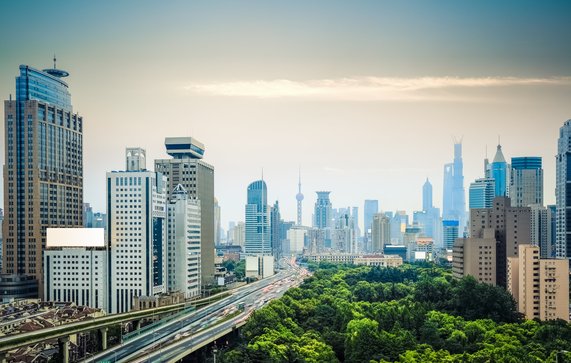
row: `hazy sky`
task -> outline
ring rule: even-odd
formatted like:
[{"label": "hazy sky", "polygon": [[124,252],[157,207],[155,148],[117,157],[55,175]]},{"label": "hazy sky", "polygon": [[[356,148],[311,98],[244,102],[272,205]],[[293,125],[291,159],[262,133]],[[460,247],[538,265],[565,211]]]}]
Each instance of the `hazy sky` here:
[{"label": "hazy sky", "polygon": [[14,92],[19,63],[41,68],[50,67],[53,53],[57,53],[58,67],[70,71],[69,84],[75,111],[84,116],[84,199],[98,210],[105,210],[105,172],[124,168],[124,147],[134,146],[146,147],[149,160],[166,157],[163,144],[166,136],[194,136],[206,145],[205,160],[215,166],[215,189],[222,208],[223,228],[231,220],[243,220],[247,184],[265,174],[270,202],[279,199],[284,219],[295,220],[298,165],[302,171],[305,224],[310,224],[316,190],[330,190],[333,207],[359,206],[362,216],[363,199],[379,199],[382,210],[405,209],[409,212],[421,208],[421,187],[427,176],[433,183],[435,204],[441,208],[443,164],[452,160],[454,138],[463,138],[465,186],[481,175],[486,146],[492,159],[499,134],[506,159],[515,156],[542,156],[545,163],[545,203],[554,203],[555,153],[559,126],[571,116],[571,3],[567,1],[369,1],[167,1],[15,1],[3,3],[0,18],[0,94],[6,99]]}]

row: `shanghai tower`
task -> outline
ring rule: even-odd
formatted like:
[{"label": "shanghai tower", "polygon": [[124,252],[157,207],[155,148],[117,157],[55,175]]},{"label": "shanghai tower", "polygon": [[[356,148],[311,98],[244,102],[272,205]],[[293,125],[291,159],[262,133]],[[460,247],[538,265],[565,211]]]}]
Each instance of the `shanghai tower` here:
[{"label": "shanghai tower", "polygon": [[443,220],[454,220],[459,222],[459,235],[462,236],[466,222],[466,208],[464,182],[462,154],[462,146],[461,142],[454,143],[454,159],[453,163],[446,164],[444,168],[443,214]]},{"label": "shanghai tower", "polygon": [[5,101],[5,144],[6,162],[4,169],[5,220],[3,227],[4,238],[3,274],[0,285],[4,298],[33,297],[43,290],[43,252],[45,247],[47,227],[81,227],[83,222],[83,119],[73,112],[68,85],[63,80],[69,73],[56,68],[54,56],[54,68],[41,71],[25,65],[19,67],[20,74],[16,79],[16,99]]}]

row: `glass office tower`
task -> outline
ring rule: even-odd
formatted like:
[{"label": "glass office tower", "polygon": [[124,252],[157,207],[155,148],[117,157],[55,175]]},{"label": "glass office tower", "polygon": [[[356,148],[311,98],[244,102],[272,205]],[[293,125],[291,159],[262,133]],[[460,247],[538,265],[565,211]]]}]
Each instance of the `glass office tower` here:
[{"label": "glass office tower", "polygon": [[5,208],[3,274],[0,280],[0,290],[3,299],[38,296],[42,291],[43,278],[42,257],[45,245],[46,227],[81,227],[83,223],[83,160],[82,156],[83,132],[83,119],[73,112],[68,85],[61,78],[68,76],[67,72],[56,69],[54,61],[54,68],[41,71],[25,65],[20,66],[20,73],[16,80],[16,99],[5,101],[5,153],[6,157],[4,187],[4,204]]}]

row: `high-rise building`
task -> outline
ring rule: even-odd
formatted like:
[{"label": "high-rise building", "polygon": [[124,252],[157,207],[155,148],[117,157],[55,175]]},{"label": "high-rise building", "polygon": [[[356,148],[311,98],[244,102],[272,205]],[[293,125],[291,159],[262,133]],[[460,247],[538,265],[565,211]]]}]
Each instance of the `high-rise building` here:
[{"label": "high-rise building", "polygon": [[299,170],[298,189],[298,193],[296,194],[297,208],[297,225],[301,226],[303,224],[302,217],[302,204],[304,197],[301,190],[301,175]]},{"label": "high-rise building", "polygon": [[459,236],[463,234],[466,223],[466,207],[464,183],[462,152],[462,143],[454,143],[454,163],[446,164],[444,168],[443,214],[442,215],[443,220],[455,220],[459,221]]},{"label": "high-rise building", "polygon": [[512,207],[508,197],[495,197],[492,208],[482,209],[471,209],[470,214],[470,237],[481,238],[485,229],[491,228],[495,230],[495,238],[497,242],[496,255],[496,282],[499,286],[506,287],[507,262],[507,258],[517,256],[519,244],[528,244],[531,239],[531,211],[529,207]]},{"label": "high-rise building", "polygon": [[469,209],[480,208],[491,208],[493,200],[495,196],[495,180],[492,178],[481,178],[476,180],[470,184],[469,193]]},{"label": "high-rise building", "polygon": [[72,302],[79,306],[86,306],[103,309],[105,312],[109,312],[108,299],[109,275],[108,262],[108,251],[104,241],[104,229],[82,228],[48,228],[46,249],[44,253],[44,274],[46,282],[43,287],[45,301]]},{"label": "high-rise building", "polygon": [[390,232],[390,220],[384,213],[378,213],[373,215],[372,227],[371,250],[370,252],[377,253],[382,253],[386,244],[390,244],[391,237]]},{"label": "high-rise building", "polygon": [[552,244],[552,233],[554,232],[552,229],[552,221],[554,218],[550,209],[540,205],[530,205],[531,211],[530,217],[531,219],[530,223],[531,233],[531,237],[530,244],[540,248],[540,254],[541,258],[550,258],[554,257],[554,247]]},{"label": "high-rise building", "polygon": [[[4,167],[4,205],[5,219],[4,224],[3,273],[13,275],[8,279],[22,282],[22,288],[18,287],[18,283],[11,282],[9,288],[4,288],[3,279],[0,279],[0,289],[6,298],[33,297],[43,293],[43,254],[46,241],[46,227],[82,227],[83,220],[83,119],[73,112],[68,84],[62,80],[69,74],[65,71],[56,69],[54,57],[54,68],[41,71],[25,65],[19,67],[20,74],[16,79],[16,99],[5,101],[5,147],[6,163]],[[36,289],[30,286],[35,279]]]},{"label": "high-rise building", "polygon": [[443,220],[442,223],[443,227],[442,228],[443,244],[442,242],[443,248],[448,250],[452,250],[456,239],[458,236],[459,222],[455,220]]},{"label": "high-rise building", "polygon": [[556,258],[562,258],[571,259],[571,218],[567,217],[571,215],[571,119],[568,119],[560,129],[558,144],[558,153],[556,156],[556,246]]},{"label": "high-rise building", "polygon": [[373,219],[373,215],[377,213],[379,213],[379,201],[377,200],[365,200],[364,203],[364,226],[363,233],[366,237],[370,233],[371,225]]},{"label": "high-rise building", "polygon": [[314,226],[321,229],[330,228],[332,220],[332,205],[329,196],[331,192],[327,191],[317,191],[317,200],[315,204],[314,215]]},{"label": "high-rise building", "polygon": [[413,212],[413,222],[419,225],[422,229],[422,234],[426,237],[430,237],[435,241],[441,241],[441,236],[440,234],[441,230],[440,209],[433,206],[433,192],[432,185],[427,178],[423,186],[422,197],[423,195],[423,210],[420,212]]},{"label": "high-rise building", "polygon": [[509,178],[509,168],[502,151],[501,145],[498,144],[496,153],[494,158],[491,164],[490,169],[491,176],[495,181],[495,196],[498,197],[504,196],[508,196]]},{"label": "high-rise building", "polygon": [[543,180],[542,157],[515,157],[511,159],[511,167],[509,193],[510,198],[514,207],[524,207],[532,205],[538,205],[543,206]]},{"label": "high-rise building", "polygon": [[422,209],[423,211],[427,211],[433,208],[433,192],[432,185],[427,177],[426,181],[423,186],[423,190],[422,194],[423,198],[423,205]]},{"label": "high-rise building", "polygon": [[270,241],[272,248],[272,254],[278,261],[281,256],[282,249],[280,236],[282,220],[278,201],[275,201],[274,205],[271,207],[270,214]]},{"label": "high-rise building", "polygon": [[457,238],[453,244],[452,265],[453,276],[459,279],[466,276],[473,276],[478,282],[487,283],[492,285],[496,285],[496,242],[493,229],[484,229],[482,236],[478,238],[474,237],[466,238]]},{"label": "high-rise building", "polygon": [[519,311],[528,319],[550,320],[561,319],[569,322],[569,266],[567,260],[557,259],[540,259],[539,247],[523,244],[518,246],[518,257],[508,257],[508,269],[507,288],[513,296],[517,302]]},{"label": "high-rise building", "polygon": [[399,244],[403,242],[403,235],[409,223],[409,218],[405,211],[396,211],[391,221],[391,231],[390,235],[392,244]]},{"label": "high-rise building", "polygon": [[359,225],[359,216],[358,207],[352,207],[351,210],[351,217],[353,220],[354,227],[355,231],[356,237],[359,238],[361,234],[361,231]]},{"label": "high-rise building", "polygon": [[201,251],[200,214],[200,201],[189,197],[187,192],[180,183],[171,193],[167,206],[167,258],[168,280],[168,291],[173,292],[177,291],[183,293],[186,299],[190,298],[199,297],[201,293],[201,259],[200,255]]},{"label": "high-rise building", "polygon": [[111,249],[109,309],[111,313],[125,312],[130,310],[133,306],[133,297],[150,297],[167,292],[167,227],[166,223],[167,213],[167,180],[162,174],[144,170],[132,171],[107,172],[107,214],[109,222],[109,227],[107,231]]},{"label": "high-rise building", "polygon": [[214,173],[214,167],[202,160],[205,152],[205,146],[193,137],[167,137],[165,141],[166,151],[173,159],[165,159],[155,160],[155,171],[163,174],[167,180],[167,198],[170,198],[170,193],[178,184],[182,185],[187,192],[189,197],[200,201],[201,209],[201,274],[203,284],[213,283],[214,279],[215,267],[214,260],[215,248]]},{"label": "high-rise building", "polygon": [[270,229],[270,218],[269,207],[267,204],[267,188],[266,183],[262,180],[258,180],[251,183],[247,189],[247,203],[245,209],[245,253],[252,255],[271,255],[272,251]]},{"label": "high-rise building", "polygon": [[343,214],[338,218],[334,227],[331,231],[331,243],[333,249],[339,252],[353,253],[357,253],[358,249],[354,228],[354,224],[349,214]]},{"label": "high-rise building", "polygon": [[240,221],[241,222],[237,222],[233,229],[230,230],[231,237],[232,239],[232,243],[233,245],[237,245],[242,247],[242,251],[244,250],[245,242],[245,223]]},{"label": "high-rise building", "polygon": [[299,226],[294,226],[287,231],[287,238],[289,246],[289,253],[299,255],[303,253],[304,251],[306,235],[307,235],[308,229],[307,227]]}]

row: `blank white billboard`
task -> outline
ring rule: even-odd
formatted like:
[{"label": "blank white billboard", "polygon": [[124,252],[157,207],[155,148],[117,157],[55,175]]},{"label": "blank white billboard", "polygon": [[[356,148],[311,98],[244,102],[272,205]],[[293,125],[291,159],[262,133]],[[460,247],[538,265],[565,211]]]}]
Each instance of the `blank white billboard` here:
[{"label": "blank white billboard", "polygon": [[104,228],[47,228],[47,234],[46,247],[105,247],[104,236]]}]

